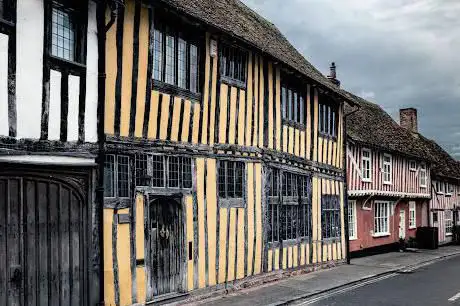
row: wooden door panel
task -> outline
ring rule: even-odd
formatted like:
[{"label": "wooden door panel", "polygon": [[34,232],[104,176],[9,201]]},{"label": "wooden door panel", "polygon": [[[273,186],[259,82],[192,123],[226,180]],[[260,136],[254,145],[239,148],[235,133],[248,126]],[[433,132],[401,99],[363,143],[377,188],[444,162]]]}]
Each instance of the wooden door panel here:
[{"label": "wooden door panel", "polygon": [[151,201],[149,212],[150,237],[150,244],[151,260],[150,265],[152,273],[153,292],[154,296],[180,291],[181,279],[181,264],[182,229],[181,207],[179,203],[172,199],[165,198]]},{"label": "wooden door panel", "polygon": [[60,182],[24,176],[18,178],[0,177],[0,305],[84,305],[88,302],[85,297],[88,291],[88,264],[86,258],[87,252],[83,246],[88,245],[85,229],[88,224],[86,217],[87,204],[83,197],[72,188]]}]

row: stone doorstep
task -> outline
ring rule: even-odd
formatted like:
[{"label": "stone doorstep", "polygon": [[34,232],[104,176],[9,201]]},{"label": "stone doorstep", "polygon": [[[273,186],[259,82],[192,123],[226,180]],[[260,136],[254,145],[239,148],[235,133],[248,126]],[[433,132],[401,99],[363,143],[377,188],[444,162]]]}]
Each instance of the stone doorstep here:
[{"label": "stone doorstep", "polygon": [[343,260],[340,261],[332,261],[324,264],[307,266],[299,269],[295,268],[284,270],[279,270],[254,276],[246,277],[246,278],[228,283],[225,288],[225,284],[221,284],[214,287],[194,290],[187,295],[187,298],[167,305],[172,306],[197,303],[198,304],[205,301],[210,301],[224,297],[229,297],[233,294],[235,294],[244,290],[255,290],[263,286],[268,286],[272,284],[292,277],[310,273],[321,270],[333,268],[347,263]]}]

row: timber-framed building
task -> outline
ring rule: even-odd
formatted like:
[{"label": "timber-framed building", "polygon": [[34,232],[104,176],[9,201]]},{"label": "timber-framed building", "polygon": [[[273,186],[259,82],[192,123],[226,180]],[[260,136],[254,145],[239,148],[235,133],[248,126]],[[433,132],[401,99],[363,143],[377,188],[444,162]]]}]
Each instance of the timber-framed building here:
[{"label": "timber-framed building", "polygon": [[106,88],[104,120],[105,146],[104,254],[105,302],[111,305],[128,305],[196,291],[228,287],[254,276],[274,271],[284,271],[344,261],[346,255],[344,211],[345,196],[343,111],[345,103],[353,103],[349,95],[340,89],[334,76],[326,78],[300,55],[275,26],[236,0],[219,1],[199,0],[141,1],[127,0],[107,14],[106,22],[115,21],[106,34]]},{"label": "timber-framed building", "polygon": [[96,205],[98,134],[98,64],[99,54],[97,30],[97,2],[91,1],[0,0],[0,305],[47,305],[51,302],[57,305],[95,305],[102,300],[100,252],[101,231],[99,226],[100,206]]}]

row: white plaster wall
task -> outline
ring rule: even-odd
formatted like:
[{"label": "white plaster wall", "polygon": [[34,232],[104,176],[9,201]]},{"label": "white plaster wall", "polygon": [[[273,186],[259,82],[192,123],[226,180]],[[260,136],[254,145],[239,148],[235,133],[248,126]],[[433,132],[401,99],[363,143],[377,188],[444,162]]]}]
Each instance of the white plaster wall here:
[{"label": "white plaster wall", "polygon": [[49,110],[48,133],[48,140],[60,140],[61,122],[61,80],[62,76],[59,71],[51,70],[50,73],[50,93]]},{"label": "white plaster wall", "polygon": [[9,136],[9,129],[8,106],[8,44],[9,36],[2,34],[0,34],[0,136]]},{"label": "white plaster wall", "polygon": [[43,0],[21,0],[17,2],[17,40],[16,44],[17,50],[16,82],[17,128],[17,138],[31,138],[36,139],[40,138],[41,127],[42,93],[43,69],[44,17],[44,7]]},{"label": "white plaster wall", "polygon": [[92,1],[89,1],[88,21],[87,42],[87,69],[85,109],[85,141],[90,142],[97,142],[97,115],[98,93],[98,46],[97,33],[96,10],[96,3]]},{"label": "white plaster wall", "polygon": [[68,105],[67,128],[67,141],[78,141],[78,128],[79,106],[80,82],[80,77],[71,75],[69,75],[68,87],[69,93],[68,91],[69,96]]}]

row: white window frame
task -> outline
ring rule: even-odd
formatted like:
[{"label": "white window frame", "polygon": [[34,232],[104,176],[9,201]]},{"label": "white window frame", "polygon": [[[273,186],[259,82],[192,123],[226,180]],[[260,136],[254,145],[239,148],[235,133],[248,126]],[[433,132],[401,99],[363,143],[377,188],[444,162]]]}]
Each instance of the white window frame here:
[{"label": "white window frame", "polygon": [[391,203],[388,201],[374,201],[374,228],[373,237],[377,237],[388,236],[390,235],[390,209]]},{"label": "white window frame", "polygon": [[[383,180],[383,184],[387,185],[391,185],[392,183],[392,155],[385,153],[383,154],[382,163],[382,170]],[[385,170],[386,166],[388,166],[388,172]],[[385,161],[385,158],[389,158],[389,161]],[[387,174],[389,178],[387,181],[386,176]]]},{"label": "white window frame", "polygon": [[436,181],[435,185],[436,187],[436,193],[441,195],[444,194],[444,189],[443,191],[444,185],[444,183],[439,181]]},{"label": "white window frame", "polygon": [[[361,162],[362,170],[362,181],[365,182],[372,182],[372,159],[371,150],[369,149],[363,148],[362,151],[362,164]],[[367,156],[366,158],[364,155],[365,152],[369,154],[368,158]],[[368,171],[369,176],[367,178],[366,174]]]},{"label": "white window frame", "polygon": [[409,163],[409,170],[415,172],[417,169],[417,165],[415,160],[410,160]]},{"label": "white window frame", "polygon": [[415,229],[416,227],[416,203],[414,202],[409,202],[409,229]]},{"label": "white window frame", "polygon": [[348,203],[348,215],[349,235],[349,240],[355,240],[358,238],[357,235],[357,227],[356,200],[349,200]]},{"label": "white window frame", "polygon": [[448,197],[452,196],[453,192],[453,185],[449,183],[446,182],[444,186],[445,190],[445,196],[449,196]]},{"label": "white window frame", "polygon": [[452,235],[453,223],[453,211],[451,210],[448,210],[444,211],[444,220],[445,232],[445,236],[450,236]]},{"label": "white window frame", "polygon": [[428,181],[427,174],[427,170],[425,162],[420,164],[419,175],[419,179],[420,187],[422,188],[426,188],[427,186],[427,179]]}]

